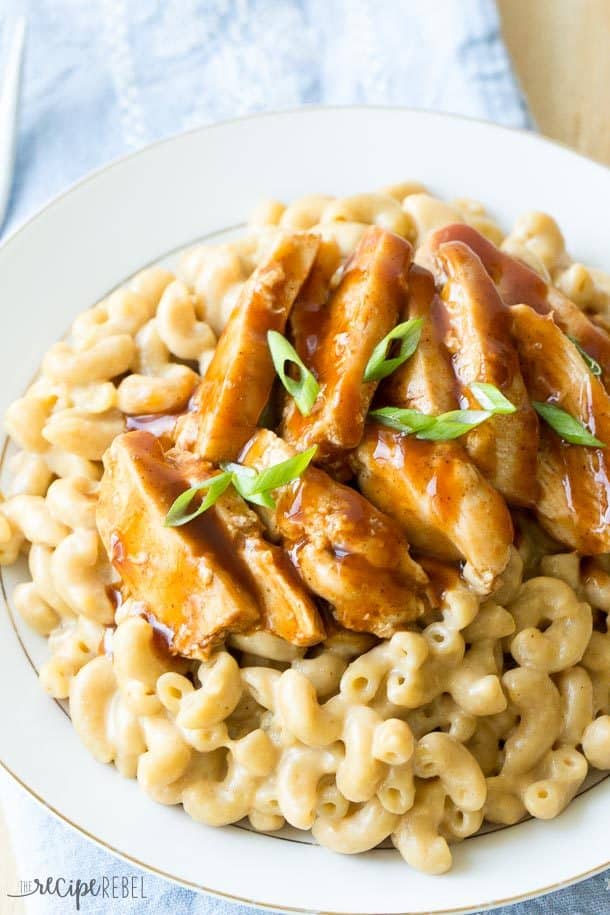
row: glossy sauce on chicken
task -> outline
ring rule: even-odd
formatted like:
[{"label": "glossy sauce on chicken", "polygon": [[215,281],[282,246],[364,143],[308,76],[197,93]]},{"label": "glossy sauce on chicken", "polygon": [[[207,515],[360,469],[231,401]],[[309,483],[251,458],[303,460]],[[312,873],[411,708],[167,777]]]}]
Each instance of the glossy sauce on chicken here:
[{"label": "glossy sauce on chicken", "polygon": [[[404,529],[414,548],[444,560],[466,560],[465,573],[476,590],[488,592],[506,565],[513,536],[510,515],[502,497],[479,472],[460,441],[421,441],[375,423],[369,423],[352,460],[363,493],[378,507],[392,516]],[[444,342],[449,326],[448,316],[438,295],[432,274],[417,265],[412,265],[409,280],[409,299],[403,318],[422,318],[424,323],[418,348],[411,358],[381,384],[378,396],[380,402],[434,416],[458,408],[459,384],[452,370],[450,357]]]},{"label": "glossy sauce on chicken", "polygon": [[[291,338],[298,355],[315,370],[316,364],[316,357],[319,353],[321,342],[329,316],[328,301],[333,291],[331,283],[341,267],[342,260],[339,249],[335,242],[321,241],[317,256],[311,270],[298,295],[290,315],[289,324]],[[286,407],[291,406],[288,401]]]},{"label": "glossy sauce on chicken", "polygon": [[[432,443],[401,435],[397,438],[390,429],[373,425],[374,435],[374,443],[373,460],[382,465],[390,465],[393,471],[403,475],[407,470],[411,474],[426,480],[425,491],[436,513],[442,516],[445,524],[449,528],[454,524],[460,511],[460,490],[457,467],[452,459],[455,446],[451,443]],[[452,558],[459,558],[457,551]]]},{"label": "glossy sauce on chicken", "polygon": [[[373,225],[344,265],[338,247],[309,233],[280,233],[244,287],[206,374],[184,414],[127,417],[128,434],[118,436],[107,453],[98,514],[99,532],[126,592],[169,638],[172,652],[204,658],[229,634],[264,630],[303,648],[320,643],[327,632],[322,613],[336,626],[385,638],[434,612],[444,592],[462,579],[469,594],[488,595],[500,584],[512,554],[514,535],[509,505],[534,510],[545,529],[559,541],[583,553],[610,552],[610,483],[604,450],[565,444],[547,425],[540,428],[531,400],[556,402],[593,433],[610,443],[610,397],[562,331],[575,326],[593,354],[610,352],[607,336],[557,291],[469,228],[461,225],[438,230],[427,243],[431,272],[412,262],[409,242]],[[220,462],[235,459],[258,474],[287,461],[314,443],[318,447],[314,460],[298,478],[276,488],[266,506],[248,504],[232,484],[207,511],[180,527],[165,527],[165,515],[179,494],[221,472]],[[402,407],[432,418],[459,409],[481,409],[470,387],[476,382],[491,384],[517,408],[511,414],[490,414],[482,424],[455,440],[425,440],[372,420],[370,405]],[[310,415],[302,415],[289,395],[268,401],[275,377],[266,334],[271,329],[285,332],[320,387]],[[400,322],[421,318],[421,336],[414,354],[381,383],[363,380],[374,347]],[[256,427],[266,403],[272,404],[270,430]],[[517,304],[522,295],[533,307]]]},{"label": "glossy sauce on chicken", "polygon": [[[552,429],[544,427],[538,456],[537,473],[542,491],[537,507],[539,517],[546,530],[558,539],[584,554],[610,551],[610,487],[607,448],[584,447],[563,441]],[[530,397],[537,401],[553,403],[577,419],[594,435],[606,444],[610,444],[610,399],[601,381],[592,374],[575,346],[555,323],[551,315],[541,316],[528,306],[522,305],[512,309],[513,328]]]},{"label": "glossy sauce on chicken", "polygon": [[311,269],[320,242],[315,236],[302,233],[280,237],[246,283],[219,341],[211,362],[192,399],[192,411],[178,422],[176,443],[180,449],[194,451],[201,457],[211,461],[233,460],[253,432],[269,397],[275,376],[267,339],[268,331],[283,332],[292,306]]},{"label": "glossy sauce on chicken", "polygon": [[[267,528],[279,537],[301,576],[312,591],[331,604],[336,618],[345,627],[384,636],[396,626],[416,617],[425,607],[423,589],[428,579],[420,566],[409,555],[407,542],[397,523],[377,509],[355,489],[337,482],[321,469],[310,466],[299,479],[278,491],[276,509],[262,511]],[[270,431],[260,429],[244,449],[239,459],[247,466],[262,469],[295,454],[293,449]]]},{"label": "glossy sauce on chicken", "polygon": [[412,264],[409,271],[408,286],[408,296],[400,320],[423,319],[419,345],[411,358],[381,383],[377,399],[379,403],[412,408],[423,413],[438,414],[458,408],[459,384],[451,368],[450,355],[444,342],[449,329],[449,318],[438,293],[432,273],[416,264]]},{"label": "glossy sauce on chicken", "polygon": [[[501,298],[508,306],[527,304],[541,314],[553,313],[558,324],[565,332],[574,336],[588,353],[601,365],[606,385],[610,384],[610,336],[595,324],[557,288],[548,284],[527,265],[499,249],[473,228],[464,224],[456,224],[441,228],[434,233],[426,246],[433,255],[447,242],[460,242],[468,246],[479,258],[496,287]],[[427,252],[423,257],[428,260]]]},{"label": "glossy sauce on chicken", "polygon": [[344,268],[338,288],[326,298],[325,289],[331,275],[332,256],[319,266],[319,273],[314,275],[313,288],[298,308],[293,330],[298,351],[320,384],[320,394],[309,417],[302,417],[292,400],[287,402],[281,431],[284,438],[301,449],[318,444],[320,460],[332,460],[339,454],[357,446],[361,436],[366,414],[377,386],[376,382],[363,382],[364,371],[374,348],[394,326],[404,305],[412,249],[407,241],[378,227],[370,227]]},{"label": "glossy sauce on chicken", "polygon": [[[214,562],[228,574],[246,594],[253,591],[252,578],[247,566],[236,554],[228,536],[214,511],[208,511],[200,515],[183,528],[179,534],[192,549],[194,556],[209,555],[213,557]],[[130,442],[135,471],[141,479],[144,490],[155,491],[163,517],[176,499],[188,486],[183,475],[165,459],[156,441],[140,439]],[[112,561],[123,580],[130,581],[135,566],[141,564],[118,529],[112,536],[111,545]],[[142,557],[144,562],[154,561],[154,556]],[[211,467],[208,474],[212,475],[214,471]],[[196,497],[195,503],[202,497]]]},{"label": "glossy sauce on chicken", "polygon": [[[176,633],[172,648],[188,656],[199,657],[230,631],[246,631],[261,626],[296,644],[317,644],[324,636],[324,628],[315,603],[281,548],[265,540],[259,519],[234,490],[227,491],[214,506],[178,528],[164,526],[165,515],[180,492],[215,475],[217,471],[193,455],[182,452],[163,453],[158,442],[147,432],[131,432],[117,438],[109,452],[99,508],[99,528],[113,565],[121,577],[129,596],[140,602],[159,623]],[[201,497],[197,495],[193,501],[195,507]]]},{"label": "glossy sauce on chicken", "polygon": [[449,328],[444,341],[452,356],[453,367],[461,388],[460,397],[463,408],[480,409],[479,405],[468,386],[475,382],[492,383],[518,409],[513,414],[494,417],[470,432],[465,439],[469,455],[486,478],[502,493],[509,503],[519,506],[533,506],[537,494],[536,479],[531,473],[538,447],[538,420],[530,404],[522,377],[518,357],[511,335],[510,312],[501,299],[477,255],[464,242],[454,241],[439,245],[437,253],[439,281],[443,284],[441,295],[448,316]]}]

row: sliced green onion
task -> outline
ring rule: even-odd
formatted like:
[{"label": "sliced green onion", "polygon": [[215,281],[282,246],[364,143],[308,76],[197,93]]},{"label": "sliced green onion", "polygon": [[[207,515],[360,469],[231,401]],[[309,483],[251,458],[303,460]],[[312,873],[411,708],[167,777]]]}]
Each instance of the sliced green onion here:
[{"label": "sliced green onion", "polygon": [[458,410],[435,416],[427,415],[414,410],[386,407],[369,412],[371,418],[382,424],[408,435],[414,433],[419,440],[442,441],[451,440],[465,434],[492,416],[492,412],[486,411]]},{"label": "sliced green onion", "polygon": [[412,434],[423,430],[431,426],[436,421],[434,417],[419,412],[414,410],[391,407],[384,407],[370,412],[369,417],[384,425],[406,434]]},{"label": "sliced green onion", "polygon": [[422,440],[437,441],[446,441],[455,439],[467,433],[494,415],[489,411],[457,410],[442,414],[433,418],[433,423],[428,427],[417,433],[417,438]]},{"label": "sliced green onion", "polygon": [[254,487],[258,479],[258,475],[255,470],[236,463],[221,464],[223,469],[230,471],[233,475],[233,486],[241,497],[250,502],[268,508],[274,508],[275,504],[271,496],[264,492],[253,494]]},{"label": "sliced green onion", "polygon": [[591,372],[594,376],[599,377],[602,375],[602,369],[598,362],[585,351],[576,338],[571,335],[567,334],[568,339],[572,342],[579,352]]},{"label": "sliced green onion", "polygon": [[485,409],[480,411],[474,410],[455,410],[437,416],[427,415],[415,410],[392,407],[384,407],[370,412],[369,416],[378,422],[406,434],[415,434],[419,440],[448,441],[462,436],[496,414],[508,414],[516,411],[516,407],[493,385],[486,383],[473,383],[469,388]]},{"label": "sliced green onion", "polygon": [[250,493],[254,495],[272,491],[300,477],[312,461],[317,451],[317,446],[315,445],[305,451],[260,472]]},{"label": "sliced green onion", "polygon": [[489,383],[475,382],[470,385],[470,389],[479,403],[485,410],[495,414],[510,414],[516,412],[516,407],[500,392],[498,388]]},{"label": "sliced green onion", "polygon": [[[232,481],[232,474],[228,472],[223,472],[208,479],[188,489],[177,497],[166,516],[164,524],[168,527],[175,527],[183,525],[191,521],[203,513],[217,501],[230,485]],[[207,490],[207,494],[197,509],[189,513],[187,511],[197,493]]]},{"label": "sliced green onion", "polygon": [[[379,381],[392,373],[412,356],[419,343],[424,318],[415,318],[402,323],[393,328],[375,347],[364,371],[363,382]],[[386,358],[392,342],[397,340],[401,341],[398,355],[391,359]]]},{"label": "sliced green onion", "polygon": [[588,431],[582,423],[570,414],[553,404],[533,401],[532,405],[536,411],[545,421],[564,441],[573,444],[591,447],[606,447],[605,443],[599,440]]},{"label": "sliced green onion", "polygon": [[257,477],[257,473],[254,469],[238,463],[236,462],[221,462],[220,466],[222,470],[238,477],[241,479],[254,481]]},{"label": "sliced green onion", "polygon": [[267,492],[255,493],[250,493],[246,487],[242,487],[238,479],[234,480],[234,485],[237,491],[246,501],[263,507],[272,509],[276,507],[276,504],[273,498]]},{"label": "sliced green onion", "polygon": [[222,470],[231,474],[233,478],[232,483],[237,490],[242,496],[242,491],[247,492],[254,484],[257,478],[257,474],[255,470],[235,462],[221,462],[220,466]]},{"label": "sliced green onion", "polygon": [[[222,472],[188,489],[177,497],[166,516],[165,527],[176,527],[187,523],[200,515],[213,505],[228,488],[232,484],[240,496],[249,502],[268,508],[275,508],[275,503],[271,495],[272,491],[300,477],[309,465],[316,453],[317,446],[313,446],[306,451],[257,473],[254,469],[232,462],[220,464]],[[189,513],[187,511],[197,493],[207,489],[207,494],[197,509]]]},{"label": "sliced green onion", "polygon": [[[309,415],[318,396],[320,387],[314,376],[307,368],[298,355],[295,349],[283,335],[276,331],[269,331],[267,335],[268,344],[274,367],[284,387],[293,398],[301,414],[305,416]],[[295,380],[286,374],[286,362],[294,365],[298,368],[299,378]]]}]

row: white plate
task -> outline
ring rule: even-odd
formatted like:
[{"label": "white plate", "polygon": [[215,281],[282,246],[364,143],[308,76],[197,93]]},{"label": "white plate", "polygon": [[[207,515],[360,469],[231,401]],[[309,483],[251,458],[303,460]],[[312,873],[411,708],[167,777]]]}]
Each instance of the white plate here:
[{"label": "white plate", "polygon": [[[476,122],[423,112],[354,108],[316,109],[244,119],[192,132],[158,144],[98,171],[50,205],[0,247],[2,330],[0,337],[0,410],[24,389],[48,345],[64,334],[74,316],[140,267],[200,238],[239,225],[261,197],[289,199],[308,192],[350,193],[409,178],[419,179],[442,195],[472,197],[487,202],[495,216],[507,224],[524,210],[535,208],[552,212],[565,230],[570,251],[579,260],[610,269],[607,215],[610,211],[610,171],[571,152],[530,135]],[[436,879],[412,872],[393,850],[378,850],[358,857],[343,857],[302,842],[254,834],[236,826],[216,831],[196,824],[179,809],[156,805],[111,767],[98,764],[82,749],[63,710],[39,689],[33,668],[44,655],[44,641],[26,630],[9,608],[0,607],[0,759],[21,784],[62,818],[105,847],[146,868],[184,884],[244,902],[288,910],[345,913],[432,913],[477,910],[554,889],[609,866],[610,778],[585,793],[555,822],[532,821],[468,840],[455,849],[455,870]],[[3,594],[9,594],[23,571],[3,569]]]}]

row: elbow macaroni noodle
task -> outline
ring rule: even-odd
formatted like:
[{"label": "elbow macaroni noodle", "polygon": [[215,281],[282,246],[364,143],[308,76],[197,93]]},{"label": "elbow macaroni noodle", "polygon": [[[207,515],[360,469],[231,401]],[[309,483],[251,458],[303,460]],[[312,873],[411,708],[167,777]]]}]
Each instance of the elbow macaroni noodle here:
[{"label": "elbow macaroni noodle", "polygon": [[311,829],[317,842],[343,854],[362,853],[389,838],[409,865],[434,875],[451,867],[451,845],[477,832],[485,820],[510,825],[527,815],[544,819],[558,815],[578,792],[589,768],[610,769],[610,560],[557,552],[538,531],[525,528],[495,594],[483,599],[462,578],[444,591],[441,611],[382,642],[362,633],[338,631],[307,652],[264,632],[234,635],[208,661],[196,662],[170,654],[158,633],[130,599],[116,607],[118,582],[101,546],[94,521],[103,453],[133,414],[173,413],[183,409],[212,356],[216,342],[241,289],[269,240],[282,229],[305,229],[334,240],[346,257],[368,224],[378,224],[421,246],[433,228],[463,220],[557,285],[584,310],[610,321],[610,276],[570,261],[559,226],[546,214],[528,213],[505,235],[477,201],[461,199],[446,204],[413,181],[341,199],[314,194],[287,205],[272,200],[255,211],[246,239],[217,246],[200,245],[183,254],[176,273],[151,267],[74,321],[70,339],[50,347],[39,379],[7,411],[6,428],[21,450],[11,461],[12,480],[0,503],[0,563],[8,565],[27,552],[31,580],[17,586],[13,602],[25,621],[48,640],[50,656],[40,671],[41,684],[52,697],[69,699],[73,726],[93,756],[137,781],[159,803],[180,804],[196,821],[217,826],[248,818],[254,830]]}]

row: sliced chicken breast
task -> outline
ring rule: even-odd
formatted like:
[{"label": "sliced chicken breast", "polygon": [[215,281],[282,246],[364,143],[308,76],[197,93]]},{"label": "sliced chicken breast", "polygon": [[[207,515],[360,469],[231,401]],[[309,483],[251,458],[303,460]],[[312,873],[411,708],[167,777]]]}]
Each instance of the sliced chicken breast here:
[{"label": "sliced chicken breast", "polygon": [[252,434],[270,394],[275,375],[267,340],[267,333],[271,330],[283,333],[290,310],[310,270],[320,241],[312,234],[296,233],[279,236],[267,255],[245,284],[238,301],[219,340],[212,360],[192,399],[191,411],[178,421],[176,443],[180,450],[191,450],[208,461],[232,460]]},{"label": "sliced chicken breast", "polygon": [[577,419],[594,435],[609,446],[603,449],[565,443],[546,423],[541,423],[541,439],[537,465],[540,494],[536,507],[540,523],[551,536],[583,554],[598,554],[610,551],[610,398],[599,379],[592,375],[578,350],[556,324],[551,315],[541,316],[527,305],[517,305],[512,310],[513,331],[529,393],[533,400],[553,403]]},{"label": "sliced chicken breast", "polygon": [[483,477],[457,442],[425,442],[376,424],[369,424],[355,457],[360,487],[365,496],[379,508],[398,521],[405,531],[413,548],[443,560],[466,560],[464,576],[479,593],[490,593],[509,560],[513,534],[510,514],[502,497]]},{"label": "sliced chicken breast", "polygon": [[447,320],[445,342],[452,355],[453,368],[460,384],[460,405],[464,408],[481,409],[468,388],[474,382],[492,383],[518,408],[514,414],[495,416],[471,431],[464,439],[470,457],[483,474],[502,494],[511,505],[532,506],[537,496],[536,479],[532,469],[535,465],[538,445],[538,422],[528,398],[510,331],[510,311],[503,303],[477,255],[465,243],[454,241],[439,246],[437,252],[437,276],[444,283],[441,294]]},{"label": "sliced chicken breast", "polygon": [[[420,566],[409,557],[407,541],[396,523],[371,505],[365,498],[353,489],[337,482],[321,470],[310,466],[299,479],[276,492],[277,505],[275,510],[263,509],[261,513],[272,532],[280,538],[293,563],[311,590],[330,603],[336,618],[345,628],[373,633],[381,637],[388,637],[422,612],[425,606],[423,591],[428,579]],[[295,455],[295,449],[268,430],[258,430],[243,450],[240,460],[247,466],[261,470]]]},{"label": "sliced chicken breast", "polygon": [[319,382],[321,390],[317,401],[309,417],[302,417],[292,400],[287,403],[281,435],[301,450],[317,443],[319,460],[331,459],[341,452],[355,447],[360,440],[366,415],[377,384],[363,382],[363,374],[374,348],[395,325],[405,302],[408,270],[413,250],[407,241],[375,225],[367,229],[354,253],[345,266],[341,281],[325,308],[317,331],[309,331],[305,343],[299,341],[302,357]]},{"label": "sliced chicken breast", "polygon": [[[363,438],[352,459],[361,490],[370,501],[400,523],[413,547],[443,560],[466,560],[464,575],[479,592],[488,593],[508,562],[513,535],[511,518],[503,498],[481,474],[469,458],[462,444],[457,441],[437,442],[423,441],[371,422],[366,426]],[[439,303],[432,274],[414,264],[410,275],[408,317],[424,319],[420,343],[414,355],[382,384],[379,393],[380,403],[413,409],[434,415],[458,408],[454,378],[438,321]]]},{"label": "sliced chicken breast", "polygon": [[217,473],[213,467],[190,456],[171,454],[164,456],[159,442],[148,432],[132,432],[117,437],[106,454],[97,521],[103,544],[129,595],[141,603],[144,611],[173,633],[171,650],[188,657],[203,658],[230,632],[242,632],[265,627],[295,644],[312,645],[324,638],[324,628],[312,600],[281,550],[263,540],[260,522],[237,495],[228,490],[213,507],[185,526],[173,528],[163,526],[166,514],[176,497],[195,483]]},{"label": "sliced chicken breast", "polygon": [[[226,531],[238,555],[246,565],[252,577],[261,614],[261,628],[273,633],[293,644],[301,646],[311,646],[323,640],[325,636],[324,626],[312,597],[304,585],[286,554],[280,547],[265,540],[263,527],[258,516],[233,488],[229,487],[210,511],[214,511]],[[187,479],[190,487],[219,471],[210,469],[197,458],[185,452],[171,451],[165,456]]]},{"label": "sliced chicken breast", "polygon": [[428,270],[413,263],[409,272],[409,290],[405,308],[400,320],[423,318],[420,341],[415,352],[408,360],[381,383],[378,398],[380,404],[407,407],[423,413],[435,415],[457,409],[459,386],[451,367],[450,356],[444,342],[446,322],[443,305],[437,293],[434,278]]},{"label": "sliced chicken breast", "polygon": [[440,246],[448,242],[462,241],[477,254],[494,283],[503,301],[508,305],[527,304],[541,314],[552,313],[558,326],[566,333],[578,340],[580,344],[601,366],[606,387],[610,386],[610,337],[604,329],[598,326],[558,289],[548,284],[532,269],[520,261],[500,250],[473,228],[464,224],[455,224],[439,229],[430,237],[422,254],[424,262],[429,263]]},{"label": "sliced chicken breast", "polygon": [[252,577],[246,565],[236,554],[230,539],[216,513],[209,511],[188,525],[178,528],[163,527],[166,514],[177,496],[189,487],[188,479],[164,459],[160,444],[150,433],[134,431],[117,437],[106,454],[97,515],[98,529],[109,557],[130,596],[141,602],[144,609],[173,632],[172,651],[191,657],[204,657],[229,631],[246,631],[256,627],[260,619]]},{"label": "sliced chicken breast", "polygon": [[[343,262],[341,252],[335,241],[321,240],[312,268],[297,297],[289,317],[289,327],[291,340],[300,357],[307,365],[319,348],[319,339],[328,314],[328,302],[333,290],[332,281]],[[293,398],[288,398],[287,407],[294,406]]]}]

